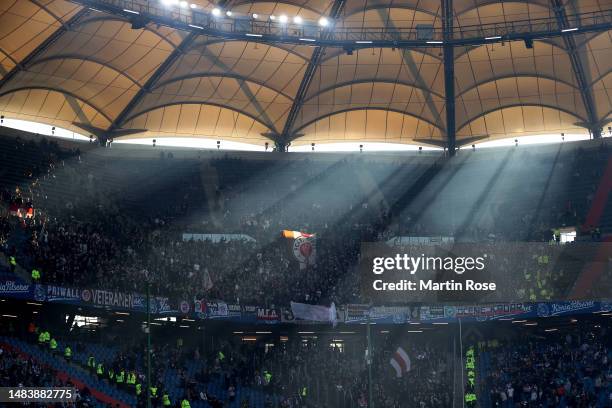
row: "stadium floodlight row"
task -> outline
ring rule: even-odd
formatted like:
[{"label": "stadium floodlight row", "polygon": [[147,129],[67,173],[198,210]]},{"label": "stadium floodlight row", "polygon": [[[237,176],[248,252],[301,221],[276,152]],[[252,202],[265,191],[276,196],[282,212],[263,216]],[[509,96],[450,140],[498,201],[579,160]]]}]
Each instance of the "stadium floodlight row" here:
[{"label": "stadium floodlight row", "polygon": [[377,27],[351,28],[328,26],[284,23],[276,20],[261,21],[255,18],[236,18],[232,15],[225,17],[192,9],[190,11],[170,10],[153,2],[128,0],[71,0],[75,3],[113,14],[118,14],[133,20],[135,24],[144,25],[149,21],[170,27],[229,40],[247,39],[254,42],[341,47],[349,49],[356,49],[364,47],[392,48],[401,47],[439,47],[447,45],[458,46],[480,45],[508,41],[525,41],[593,32],[603,32],[612,28],[612,9],[565,16],[567,21],[562,25],[556,17],[514,21],[469,26],[453,27],[448,34],[442,29],[432,27],[426,31],[412,28],[406,29],[385,26]]}]

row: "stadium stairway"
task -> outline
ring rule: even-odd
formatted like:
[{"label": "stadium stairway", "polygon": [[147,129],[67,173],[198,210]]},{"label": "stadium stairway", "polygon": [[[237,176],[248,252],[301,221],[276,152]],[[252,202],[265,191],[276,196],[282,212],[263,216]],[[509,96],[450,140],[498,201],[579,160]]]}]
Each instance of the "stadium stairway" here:
[{"label": "stadium stairway", "polygon": [[96,406],[102,408],[110,404],[115,407],[128,408],[136,405],[136,399],[118,391],[104,382],[99,380],[78,366],[67,362],[61,357],[52,354],[46,350],[43,350],[39,347],[17,339],[8,337],[0,336],[0,345],[9,349],[12,349],[25,356],[31,358],[44,365],[51,368],[57,372],[57,376],[63,381],[68,380],[81,390],[85,388],[89,389],[93,397],[100,401]]}]

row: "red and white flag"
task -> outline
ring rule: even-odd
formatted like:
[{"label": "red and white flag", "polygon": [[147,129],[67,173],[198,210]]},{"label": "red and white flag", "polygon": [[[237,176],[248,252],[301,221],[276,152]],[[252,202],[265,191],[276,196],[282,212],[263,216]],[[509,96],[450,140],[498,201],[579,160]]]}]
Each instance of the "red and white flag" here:
[{"label": "red and white flag", "polygon": [[403,373],[408,373],[411,369],[411,363],[410,359],[404,350],[399,346],[390,361],[390,363],[394,369],[398,378],[402,377]]},{"label": "red and white flag", "polygon": [[316,234],[312,234],[299,231],[283,230],[281,235],[285,238],[292,240],[291,246],[291,250],[295,258],[299,263],[301,269],[305,269],[310,266],[316,264]]}]

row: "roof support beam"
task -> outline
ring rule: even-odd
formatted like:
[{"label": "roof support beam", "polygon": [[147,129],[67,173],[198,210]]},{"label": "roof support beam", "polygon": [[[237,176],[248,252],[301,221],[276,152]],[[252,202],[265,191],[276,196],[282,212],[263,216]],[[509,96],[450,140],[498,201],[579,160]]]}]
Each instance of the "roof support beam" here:
[{"label": "roof support beam", "polygon": [[91,11],[86,7],[84,7],[71,17],[66,23],[61,26],[44,41],[34,49],[20,62],[3,77],[0,81],[0,90],[16,75],[20,72],[26,70],[31,63],[54,43],[84,16]]},{"label": "roof support beam", "polygon": [[178,47],[176,47],[166,60],[162,63],[135,95],[119,114],[109,127],[109,136],[120,127],[132,111],[156,85],[156,84],[180,56],[190,47],[197,35],[198,34],[192,32],[184,39]]},{"label": "roof support beam", "polygon": [[[593,138],[601,138],[601,125],[598,120],[597,114],[593,97],[582,59],[579,54],[575,39],[572,35],[564,35],[563,40],[570,59],[573,70],[580,92],[581,97],[587,114],[588,120],[587,126]],[[561,29],[571,29],[576,27],[570,27],[568,18],[562,0],[551,0],[558,24]]]},{"label": "roof support beam", "polygon": [[[276,139],[278,151],[286,151],[287,144],[296,137],[291,132],[303,103],[306,97],[309,88],[321,60],[325,47],[317,46],[314,51],[309,62],[291,107],[281,134]],[[329,17],[334,21],[339,17],[345,4],[345,0],[334,0]]]},{"label": "roof support beam", "polygon": [[446,122],[447,143],[448,155],[451,157],[455,155],[456,149],[456,118],[455,99],[454,48],[450,43],[453,36],[453,4],[452,0],[442,0],[442,20],[444,40],[443,50],[444,64],[445,98]]}]

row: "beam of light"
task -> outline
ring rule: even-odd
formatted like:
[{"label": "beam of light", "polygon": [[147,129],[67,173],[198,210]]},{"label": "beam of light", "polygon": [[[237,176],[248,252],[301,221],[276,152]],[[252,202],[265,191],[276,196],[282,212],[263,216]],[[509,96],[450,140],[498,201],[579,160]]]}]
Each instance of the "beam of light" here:
[{"label": "beam of light", "polygon": [[[264,185],[247,180],[233,188],[242,192],[240,201],[228,202],[227,210],[238,217],[245,214],[261,216],[265,219],[274,219],[280,210],[303,209],[303,203],[312,201],[326,207],[325,227],[321,226],[316,217],[303,220],[304,224],[300,223],[283,226],[292,229],[304,229],[308,232],[320,233],[347,225],[373,209],[386,205],[379,181],[383,183],[390,177],[397,181],[401,180],[400,191],[408,190],[424,169],[409,168],[409,172],[405,169],[398,174],[398,166],[376,166],[360,165],[359,153],[350,156],[340,153],[322,156],[305,172],[301,171],[299,176],[294,175],[295,161],[278,161],[268,168],[251,176],[266,181]],[[351,286],[352,276],[343,273],[335,277],[336,286]],[[259,241],[251,251],[253,255],[259,252],[266,252],[268,246],[273,247],[274,241],[265,242]],[[287,189],[277,194],[268,194],[267,189],[277,185],[288,185]],[[289,287],[300,276],[287,276]],[[354,178],[357,182],[342,184],[337,181]],[[414,157],[423,157],[413,152]],[[350,165],[350,160],[354,160],[354,166]],[[330,191],[335,192],[330,199]],[[370,156],[374,161],[378,158]]]}]

